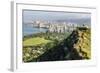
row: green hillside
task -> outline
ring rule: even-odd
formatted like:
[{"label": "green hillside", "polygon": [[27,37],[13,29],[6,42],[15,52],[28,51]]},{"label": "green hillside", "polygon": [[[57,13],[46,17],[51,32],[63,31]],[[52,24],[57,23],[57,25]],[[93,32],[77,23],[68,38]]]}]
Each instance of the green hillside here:
[{"label": "green hillside", "polygon": [[80,27],[78,28],[72,32],[66,34],[62,33],[64,34],[60,33],[43,33],[35,35],[36,36],[29,37],[24,40],[23,41],[23,61],[26,62],[33,62],[48,61],[52,61],[67,60],[75,60],[90,59],[91,57],[91,32],[90,30],[92,29],[84,27]]},{"label": "green hillside", "polygon": [[91,57],[91,32],[89,28],[84,28],[80,27],[82,28],[77,28],[77,30],[73,31],[71,35],[67,38],[67,42],[65,43],[67,43],[67,47],[72,50],[71,51],[70,50],[71,56],[74,60],[76,57],[75,58],[76,54],[74,53],[78,52],[76,53],[83,59],[90,59]]},{"label": "green hillside", "polygon": [[45,44],[51,42],[50,40],[47,40],[43,38],[37,37],[33,38],[30,38],[26,40],[23,42],[23,46],[36,46],[40,44]]}]

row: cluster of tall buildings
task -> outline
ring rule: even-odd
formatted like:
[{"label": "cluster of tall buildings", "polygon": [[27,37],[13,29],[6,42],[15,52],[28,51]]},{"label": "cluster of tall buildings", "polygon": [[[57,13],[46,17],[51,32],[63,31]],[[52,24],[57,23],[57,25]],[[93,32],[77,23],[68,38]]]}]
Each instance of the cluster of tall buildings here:
[{"label": "cluster of tall buildings", "polygon": [[68,32],[72,31],[76,29],[76,27],[80,26],[79,25],[74,23],[60,22],[55,22],[45,21],[41,21],[37,20],[39,21],[34,21],[33,23],[33,27],[43,28],[47,28],[49,32],[56,32],[61,33]]}]

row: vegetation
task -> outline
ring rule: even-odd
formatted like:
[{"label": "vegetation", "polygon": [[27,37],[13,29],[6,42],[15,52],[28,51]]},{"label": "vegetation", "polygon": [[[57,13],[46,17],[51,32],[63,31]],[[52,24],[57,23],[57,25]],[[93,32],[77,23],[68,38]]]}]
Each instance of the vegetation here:
[{"label": "vegetation", "polygon": [[48,32],[44,33],[38,33],[33,35],[25,36],[23,39],[23,61],[26,62],[31,62],[46,61],[51,61],[66,60],[74,60],[89,59],[91,58],[91,37],[90,28],[82,27],[78,27],[77,29],[72,32],[60,33],[53,32],[53,33]]},{"label": "vegetation", "polygon": [[54,33],[47,32],[45,33],[38,33],[33,35],[25,36],[23,39],[23,61],[26,62],[32,61],[36,61],[40,60],[38,59],[37,58],[52,48],[52,49],[56,49],[52,47],[59,45],[57,44],[60,44],[65,38],[66,40],[66,36],[67,37],[71,34],[69,32],[67,33],[58,33],[54,32]]},{"label": "vegetation", "polygon": [[[70,51],[72,59],[78,59],[76,58],[81,59],[90,59],[91,57],[91,33],[90,28],[86,28],[80,27],[81,28],[77,28],[77,30],[73,31],[73,33],[67,38],[67,42],[65,43],[67,43],[67,47],[70,48]],[[77,57],[74,56],[78,55],[77,56]]]},{"label": "vegetation", "polygon": [[40,44],[45,44],[51,42],[50,40],[47,40],[43,38],[37,37],[33,38],[30,38],[26,40],[23,42],[23,46],[36,46]]}]

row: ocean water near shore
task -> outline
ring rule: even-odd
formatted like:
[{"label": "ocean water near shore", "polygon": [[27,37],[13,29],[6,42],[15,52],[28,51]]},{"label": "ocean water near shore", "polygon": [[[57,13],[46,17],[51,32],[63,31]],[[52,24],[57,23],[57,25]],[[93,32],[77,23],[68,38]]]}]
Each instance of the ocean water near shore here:
[{"label": "ocean water near shore", "polygon": [[22,29],[23,33],[23,36],[25,36],[38,33],[43,32],[45,32],[49,29],[44,28],[32,27],[31,25],[27,24],[28,25],[23,25],[23,31]]}]

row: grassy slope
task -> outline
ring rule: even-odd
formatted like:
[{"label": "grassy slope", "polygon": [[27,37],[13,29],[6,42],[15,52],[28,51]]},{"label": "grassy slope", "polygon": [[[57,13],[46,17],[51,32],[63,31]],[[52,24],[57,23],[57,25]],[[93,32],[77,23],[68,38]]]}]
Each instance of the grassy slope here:
[{"label": "grassy slope", "polygon": [[74,50],[76,50],[79,56],[83,58],[81,59],[90,59],[91,57],[91,32],[89,28],[83,29],[84,28],[80,28],[78,29],[72,33],[68,39],[67,40],[67,45],[69,49],[72,49],[72,53],[71,53],[73,58],[75,59],[75,55],[73,51]]},{"label": "grassy slope", "polygon": [[51,42],[50,40],[47,40],[43,38],[37,37],[33,38],[30,38],[24,41],[23,44],[25,46],[36,46],[40,44],[45,44]]}]

